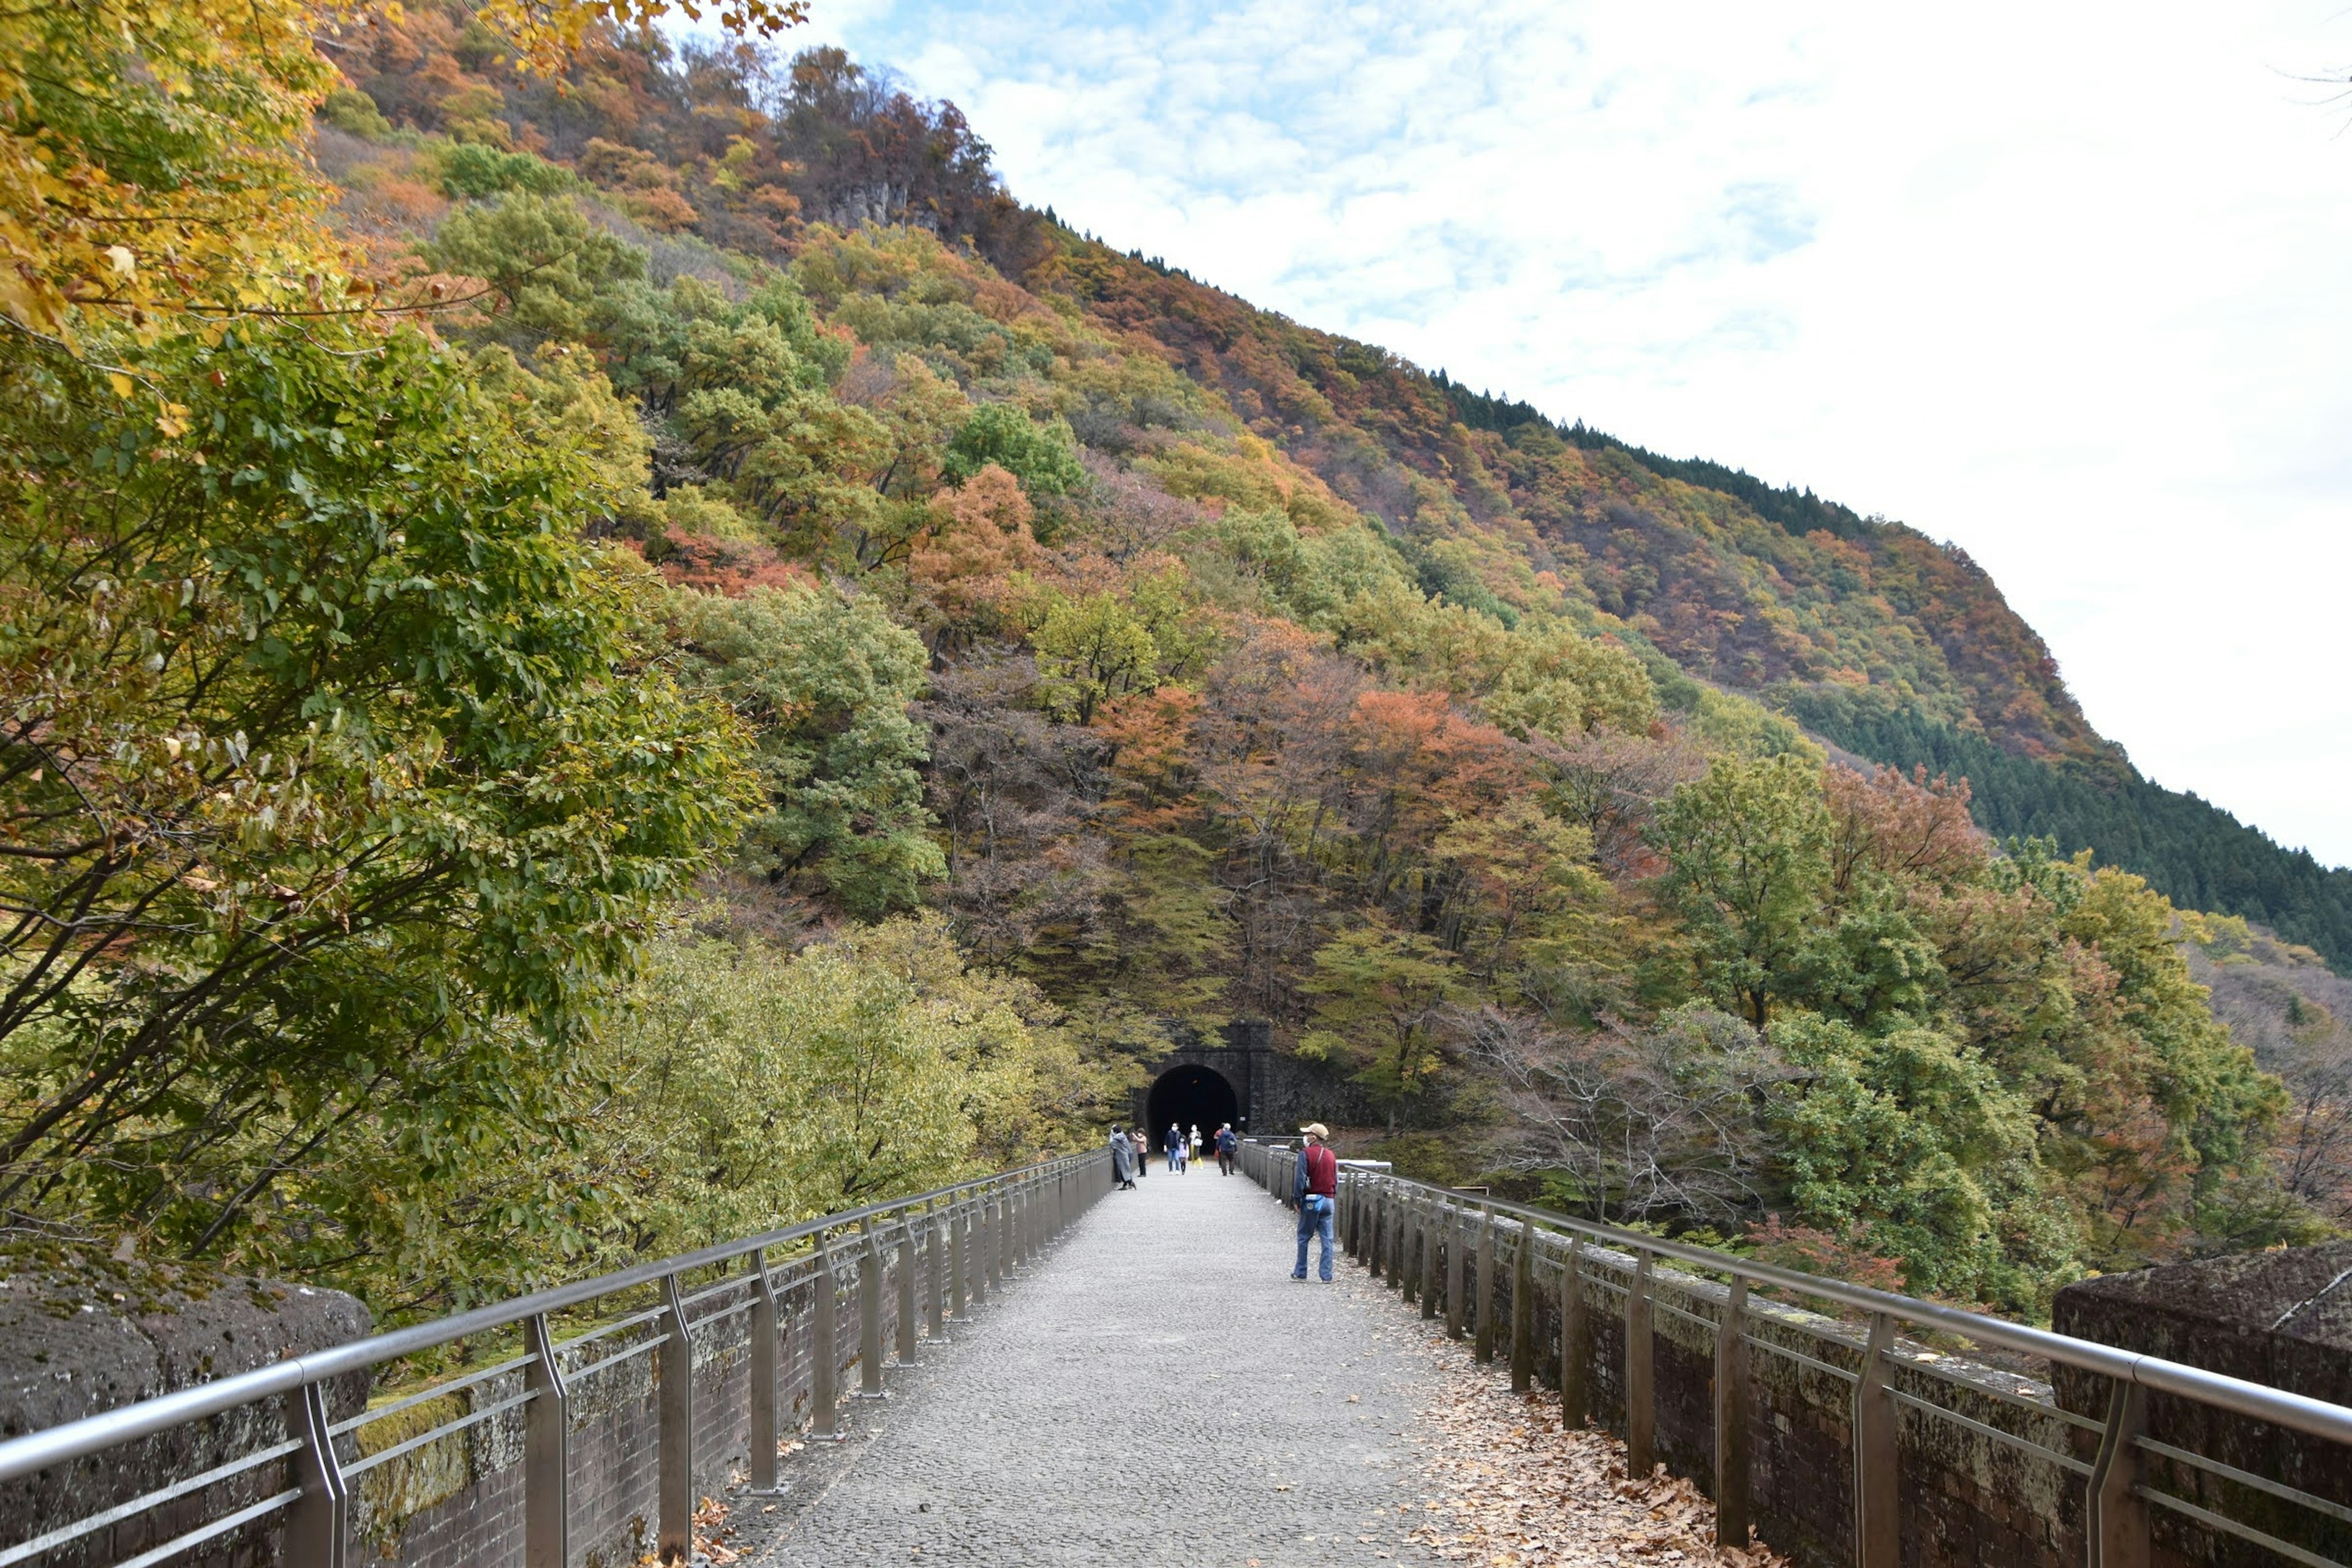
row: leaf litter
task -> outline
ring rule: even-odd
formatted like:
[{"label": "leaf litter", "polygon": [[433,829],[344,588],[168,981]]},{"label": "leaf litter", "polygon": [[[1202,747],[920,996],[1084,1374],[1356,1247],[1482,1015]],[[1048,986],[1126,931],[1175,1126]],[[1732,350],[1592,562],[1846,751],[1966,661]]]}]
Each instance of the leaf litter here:
[{"label": "leaf litter", "polygon": [[1408,1538],[1440,1558],[1504,1568],[1687,1563],[1755,1568],[1787,1568],[1787,1560],[1759,1543],[1720,1550],[1714,1544],[1715,1506],[1689,1480],[1666,1475],[1662,1465],[1649,1478],[1629,1478],[1624,1443],[1601,1428],[1564,1429],[1555,1394],[1512,1394],[1506,1382],[1476,1363],[1465,1344],[1440,1336],[1423,1336],[1421,1349],[1438,1373],[1439,1401],[1419,1412],[1429,1450],[1423,1470],[1432,1492],[1418,1504],[1423,1518]]}]

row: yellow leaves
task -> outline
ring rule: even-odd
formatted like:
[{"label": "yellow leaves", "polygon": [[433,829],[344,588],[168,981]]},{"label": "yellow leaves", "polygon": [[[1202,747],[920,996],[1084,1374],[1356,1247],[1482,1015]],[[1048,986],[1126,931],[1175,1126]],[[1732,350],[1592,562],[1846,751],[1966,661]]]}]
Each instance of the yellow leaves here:
[{"label": "yellow leaves", "polygon": [[[103,317],[151,341],[171,317],[262,311],[313,295],[348,272],[320,220],[330,195],[305,146],[312,110],[339,79],[315,43],[360,17],[344,0],[81,0],[78,5],[18,6],[0,13],[0,313],[22,328],[72,342],[84,318]],[[633,30],[665,13],[665,0],[489,0],[480,18],[515,39],[523,68],[551,75],[600,26]],[[771,36],[806,18],[804,0],[721,0],[714,14],[731,31]],[[372,20],[400,21],[398,6],[383,6]]]},{"label": "yellow leaves", "polygon": [[109,384],[119,398],[128,401],[134,395],[136,389],[135,384],[131,376],[120,371],[110,371],[107,374]]},{"label": "yellow leaves", "polygon": [[[475,13],[478,20],[515,44],[517,68],[542,75],[553,75],[598,27],[608,25],[625,33],[651,26],[673,8],[668,0],[488,0]],[[724,29],[740,36],[772,37],[808,19],[807,0],[724,0],[708,8]],[[701,21],[706,8],[693,0],[679,0],[675,8],[691,21]]]}]

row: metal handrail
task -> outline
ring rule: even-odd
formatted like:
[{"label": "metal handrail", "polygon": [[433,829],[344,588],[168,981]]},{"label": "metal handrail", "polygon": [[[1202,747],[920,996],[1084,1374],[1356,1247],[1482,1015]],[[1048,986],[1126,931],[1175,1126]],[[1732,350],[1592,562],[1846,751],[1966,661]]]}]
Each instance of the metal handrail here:
[{"label": "metal handrail", "polygon": [[0,1482],[17,1479],[131,1441],[490,1331],[525,1322],[637,1287],[804,1239],[824,1232],[984,1188],[1004,1187],[1099,1162],[1104,1156],[1092,1152],[1058,1157],[905,1197],[880,1202],[657,1260],[321,1350],[0,1442]]},{"label": "metal handrail", "polygon": [[[2052,1465],[2079,1481],[2089,1568],[2147,1568],[2152,1562],[2149,1504],[2158,1504],[2322,1568],[2337,1564],[2248,1524],[2184,1504],[2150,1486],[2142,1454],[2181,1455],[2147,1436],[2150,1392],[2329,1442],[2352,1443],[2352,1409],[2278,1388],[1937,1303],[1800,1272],[1732,1254],[1369,1170],[1344,1169],[1339,1186],[1341,1233],[1346,1250],[1432,1317],[1431,1291],[1443,1290],[1448,1335],[1463,1337],[1466,1307],[1475,1321],[1475,1360],[1488,1363],[1499,1354],[1496,1317],[1507,1319],[1512,1388],[1523,1394],[1532,1385],[1535,1264],[1564,1237],[1569,1267],[1545,1268],[1559,1293],[1561,1415],[1571,1426],[1586,1420],[1594,1370],[1570,1344],[1590,1344],[1591,1300],[1598,1290],[1624,1326],[1622,1379],[1628,1474],[1646,1474],[1657,1456],[1654,1323],[1660,1312],[1714,1333],[1714,1455],[1717,1544],[1745,1546],[1749,1531],[1750,1346],[1832,1374],[1849,1387],[1853,1558],[1859,1568],[1896,1568],[1903,1555],[1900,1415],[1906,1410],[1976,1433]],[[1990,1387],[1978,1388],[1897,1347],[1896,1325],[1943,1331],[2107,1379],[2104,1421]],[[2066,1453],[1924,1397],[1929,1385],[1898,1386],[1898,1380],[1916,1373],[2053,1418],[2095,1443],[2095,1459]],[[1765,1322],[1749,1287],[1772,1287],[1868,1315],[1861,1340],[1809,1313],[1784,1318],[1780,1326],[1857,1360],[1851,1371],[1748,1331]],[[1243,1168],[1285,1203],[1292,1203],[1297,1156],[1290,1147],[1245,1142]],[[2191,1462],[2333,1520],[2352,1519],[2346,1504],[2198,1457]],[[1703,1287],[1717,1300],[1712,1320],[1662,1298],[1664,1290],[1695,1305]],[[1511,1269],[1508,1309],[1496,1299],[1498,1261]],[[1695,1267],[1727,1282],[1655,1266],[1663,1259]],[[1598,1278],[1593,1268],[1621,1274],[1622,1285]]]},{"label": "metal handrail", "polygon": [[1474,1215],[1483,1210],[1547,1229],[1579,1235],[1637,1254],[1643,1252],[1844,1306],[2098,1373],[2337,1442],[2352,1444],[2352,1408],[2207,1370],[1918,1299],[1792,1270],[1743,1257],[1507,1202],[1463,1194],[1454,1189],[1391,1174],[1372,1178],[1434,1196],[1455,1208]]}]

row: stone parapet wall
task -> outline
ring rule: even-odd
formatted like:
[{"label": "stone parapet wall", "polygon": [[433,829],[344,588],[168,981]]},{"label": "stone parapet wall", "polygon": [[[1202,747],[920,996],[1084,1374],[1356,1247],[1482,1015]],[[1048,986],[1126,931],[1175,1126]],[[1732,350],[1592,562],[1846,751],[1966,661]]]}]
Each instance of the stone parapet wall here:
[{"label": "stone parapet wall", "polygon": [[[1906,1568],[2072,1568],[2085,1559],[2084,1487],[2079,1473],[2096,1455],[2097,1424],[2061,1406],[2048,1384],[1925,1345],[1895,1339],[1886,1382],[1895,1397],[1902,1562]],[[1868,1334],[1864,1326],[1750,1294],[1748,1299],[1748,1510],[1758,1538],[1809,1568],[1842,1568],[1854,1561],[1854,1395]],[[1717,1325],[1730,1293],[1725,1282],[1659,1268],[1650,1276],[1654,1458],[1713,1497],[1716,1488]],[[1584,1383],[1588,1418],[1622,1435],[1627,1432],[1627,1302],[1638,1265],[1633,1254],[1587,1245],[1581,1249],[1586,1323]],[[1362,1200],[1342,1217],[1342,1234],[1393,1289],[1433,1282],[1439,1324],[1448,1317],[1444,1294],[1454,1273],[1448,1226],[1434,1227],[1425,1270],[1411,1240],[1399,1268],[1394,1204]],[[1530,1383],[1556,1394],[1561,1385],[1564,1265],[1570,1243],[1560,1233],[1534,1231],[1527,1314]],[[1528,1232],[1517,1220],[1495,1215],[1488,1333],[1498,1376],[1511,1364],[1516,1251]],[[1464,1231],[1461,1317],[1465,1338],[1480,1339],[1476,1221]],[[1281,1192],[1288,1162],[1277,1150],[1260,1167]]]},{"label": "stone parapet wall", "polygon": [[[2352,1240],[2306,1247],[2227,1256],[2085,1279],[2060,1290],[2053,1303],[2053,1327],[2063,1332],[2341,1405],[2352,1401]],[[2147,1403],[2148,1436],[2161,1442],[2288,1485],[2352,1510],[2352,1450],[2180,1398],[2157,1394]],[[2334,1562],[2352,1561],[2352,1521],[2266,1494],[2262,1490],[2158,1456],[2149,1465],[2153,1486]],[[2203,1527],[2173,1510],[2154,1509],[2150,1532],[2157,1563],[2182,1568],[2271,1568],[2282,1559],[2262,1546]],[[2062,1369],[2055,1380],[2058,1403],[2088,1416],[2100,1415],[2107,1394],[2102,1379]]]},{"label": "stone parapet wall", "polygon": [[[2080,1484],[2061,1466],[1984,1434],[1981,1426],[2014,1433],[2046,1447],[2071,1453],[2076,1440],[2046,1384],[1897,1340],[1895,1391],[1956,1412],[1978,1426],[1936,1419],[1904,1404],[1899,1426],[1906,1565],[2003,1564],[2015,1568],[2071,1568],[2083,1560]],[[1759,1537],[1804,1564],[1841,1568],[1853,1560],[1853,1379],[1864,1361],[1864,1330],[1837,1319],[1749,1296],[1749,1511]],[[1729,1292],[1725,1284],[1663,1268],[1651,1276],[1655,1456],[1674,1473],[1691,1477],[1711,1496],[1715,1488],[1716,1323]],[[1629,1253],[1585,1247],[1590,1415],[1622,1434],[1626,1426],[1625,1300],[1637,1263]],[[1563,1238],[1538,1231],[1531,1300],[1536,1379],[1549,1390],[1559,1387]],[[1524,1232],[1515,1221],[1497,1217],[1494,1311],[1497,1364],[1507,1364],[1515,1275],[1511,1257]],[[1465,1329],[1475,1334],[1475,1301],[1465,1300]]]},{"label": "stone parapet wall", "polygon": [[[0,1265],[0,1437],[41,1430],[362,1337],[372,1325],[366,1307],[342,1292],[214,1274],[205,1269],[78,1257],[70,1247],[16,1248]],[[152,1489],[167,1479],[197,1475],[283,1439],[289,1426],[286,1401],[271,1398],[212,1419],[137,1439],[34,1477],[0,1484],[0,1540],[27,1540]],[[283,1484],[284,1464],[273,1462],[56,1547],[40,1558],[46,1568],[79,1568],[124,1561],[225,1512],[265,1500]],[[206,1568],[244,1568],[277,1560],[278,1522],[270,1517],[216,1537],[205,1549]],[[331,1417],[346,1418],[363,1407],[370,1380],[363,1371],[334,1381],[325,1392]]]},{"label": "stone parapet wall", "polygon": [[[360,1477],[355,1486],[354,1534],[360,1560],[405,1568],[468,1568],[522,1561],[524,1413],[518,1407],[434,1441]],[[596,1360],[614,1363],[574,1373],[565,1355],[572,1415],[567,1472],[572,1561],[580,1568],[624,1568],[653,1552],[656,1543],[659,1431],[660,1356],[648,1348],[659,1336],[659,1323],[645,1323],[597,1342]],[[689,1309],[694,1323],[694,1484],[698,1497],[719,1493],[749,1460],[751,1287],[745,1281]],[[788,1437],[810,1420],[814,1384],[814,1281],[804,1262],[778,1279],[778,1426]],[[860,1255],[850,1247],[835,1255],[839,1388],[854,1389],[858,1369]],[[882,1337],[886,1356],[898,1330],[898,1256],[894,1247],[883,1248]],[[522,1392],[520,1373],[484,1382],[449,1398],[486,1410]],[[918,1262],[918,1315],[928,1276]],[[460,1411],[451,1407],[419,1426],[436,1425]]]}]

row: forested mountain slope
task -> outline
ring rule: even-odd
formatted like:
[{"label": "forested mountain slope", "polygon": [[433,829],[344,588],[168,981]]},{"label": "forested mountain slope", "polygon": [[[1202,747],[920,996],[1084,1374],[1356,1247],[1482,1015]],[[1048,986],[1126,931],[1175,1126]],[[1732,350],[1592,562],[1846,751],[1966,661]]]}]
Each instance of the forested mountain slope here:
[{"label": "forested mountain slope", "polygon": [[[1756,696],[1845,750],[1888,763],[1969,776],[1977,820],[1999,836],[2044,836],[2141,874],[2176,900],[2260,921],[2342,965],[2352,964],[2352,870],[2325,868],[2194,796],[2152,785],[2086,723],[2044,645],[1966,553],[1906,528],[1699,459],[1669,459],[1423,372],[1372,346],[1299,325],[1139,256],[1122,256],[1011,201],[991,178],[986,152],[949,105],[925,112],[877,79],[839,68],[793,99],[776,124],[773,183],[728,189],[757,167],[739,141],[719,141],[717,103],[754,104],[754,68],[713,55],[665,82],[613,56],[579,99],[508,87],[494,121],[555,159],[572,161],[643,224],[756,253],[781,255],[796,223],[909,222],[971,243],[1004,275],[1125,339],[1156,343],[1192,383],[1213,390],[1233,416],[1399,538],[1423,588],[1475,608],[1556,612],[1662,652],[1696,679]],[[415,57],[358,79],[401,122],[459,132],[490,102],[449,91],[469,56],[461,36],[446,55]],[[1092,395],[1067,416],[1082,440],[1115,453],[1181,445],[1181,428],[1150,405]],[[617,106],[623,84],[645,98],[604,119],[581,100]]]},{"label": "forested mountain slope", "polygon": [[2179,902],[2252,918],[2352,966],[2352,869],[2322,867],[2198,797],[2152,784],[2084,721],[2046,647],[1966,552],[1899,525],[1700,459],[1669,459],[1407,366],[1377,348],[1304,328],[1138,258],[1066,256],[1062,272],[1096,316],[1162,342],[1193,375],[1221,389],[1251,426],[1332,483],[1339,493],[1425,541],[1465,540],[1469,551],[1433,551],[1421,570],[1425,585],[1471,603],[1483,587],[1511,605],[1551,605],[1550,589],[1594,624],[1647,641],[1697,678],[1755,695],[1843,748],[1884,763],[1969,777],[1977,820],[1999,836],[2044,836],[2141,874]]}]

